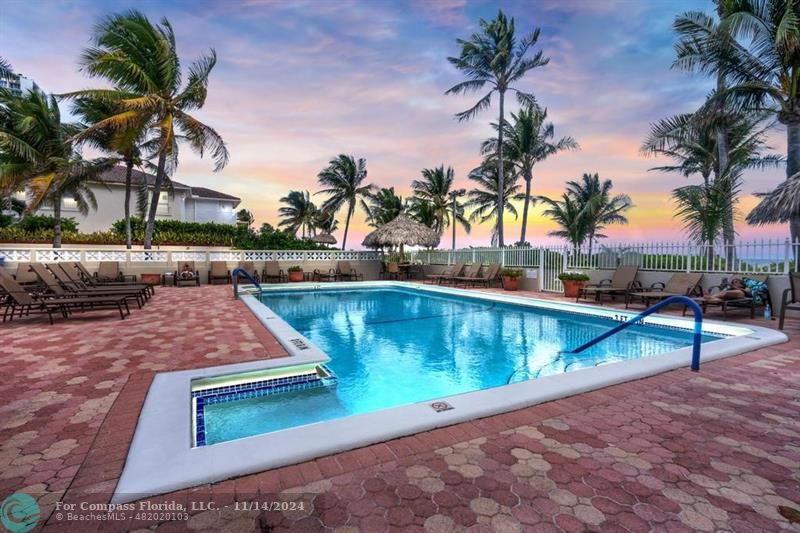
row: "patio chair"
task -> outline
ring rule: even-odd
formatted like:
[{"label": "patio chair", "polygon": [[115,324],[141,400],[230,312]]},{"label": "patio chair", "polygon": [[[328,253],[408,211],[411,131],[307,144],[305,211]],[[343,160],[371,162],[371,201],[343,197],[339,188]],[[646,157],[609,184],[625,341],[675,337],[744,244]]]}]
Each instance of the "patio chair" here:
[{"label": "patio chair", "polygon": [[[194,262],[181,262],[180,270],[175,270],[173,274],[175,286],[194,285],[200,287],[200,276],[198,271],[196,270]],[[192,276],[182,277],[182,273],[185,269],[187,265],[192,272]]]},{"label": "patio chair", "polygon": [[[35,305],[41,310],[40,302],[52,308],[57,303],[67,312],[114,308],[118,310],[122,320],[131,313],[125,295],[89,295],[81,294],[71,295],[66,293],[64,289],[57,284],[48,270],[39,264],[31,264],[32,269],[47,287],[53,296],[37,295],[29,295]],[[9,279],[2,279],[5,289],[8,293],[15,306],[27,306],[26,310],[30,311],[30,301],[22,296],[17,288],[25,292],[23,288],[11,280],[13,284],[9,283]]]},{"label": "patio chair", "polygon": [[98,269],[94,276],[99,280],[104,281],[124,281],[123,273],[120,271],[118,262],[100,262]]},{"label": "patio chair", "polygon": [[672,296],[690,296],[698,294],[699,287],[699,283],[702,277],[703,273],[675,273],[670,278],[667,283],[659,282],[652,284],[648,289],[633,288],[626,293],[625,307],[628,308],[630,304],[637,300],[643,302],[645,307],[649,307],[651,302],[656,302]]},{"label": "patio chair", "polygon": [[241,268],[250,274],[255,278],[253,279],[259,280],[259,273],[254,264],[254,262],[250,261],[239,261],[236,268]]},{"label": "patio chair", "polygon": [[284,271],[281,269],[278,261],[266,261],[264,267],[262,277],[262,281],[268,283],[274,281],[279,283],[287,281],[287,277]]},{"label": "patio chair", "polygon": [[576,303],[582,298],[588,299],[591,296],[602,305],[603,296],[609,296],[613,298],[615,296],[624,296],[632,289],[640,287],[635,279],[638,272],[638,266],[618,266],[615,271],[611,279],[603,279],[597,284],[586,285],[578,294],[576,298]]},{"label": "patio chair", "polygon": [[356,281],[364,279],[363,274],[358,272],[351,266],[350,261],[337,261],[336,268],[336,273],[339,280]]},{"label": "patio chair", "polygon": [[224,280],[225,284],[230,283],[231,279],[230,271],[227,267],[226,262],[222,261],[212,261],[210,265],[210,269],[208,275],[208,283],[213,285],[216,280]]},{"label": "patio chair", "polygon": [[479,278],[479,274],[483,264],[477,262],[472,264],[464,270],[463,275],[446,278],[442,279],[441,282],[446,283],[453,283],[454,286],[463,281],[465,289],[469,283],[472,282]]},{"label": "patio chair", "polygon": [[24,287],[39,285],[39,278],[30,270],[30,263],[18,263],[16,273],[13,278],[16,282]]},{"label": "patio chair", "polygon": [[[770,296],[768,288],[760,294],[754,294],[751,287],[751,296],[746,296],[741,298],[729,299],[720,299],[719,301],[709,300],[709,298],[727,289],[727,284],[720,284],[720,285],[709,287],[707,291],[701,291],[702,297],[696,299],[705,314],[708,307],[720,307],[723,314],[723,319],[727,320],[728,312],[731,308],[738,309],[749,309],[751,319],[755,317],[755,309],[768,305],[772,308]],[[763,283],[766,287],[767,276],[748,276],[742,279],[748,279]]]},{"label": "patio chair", "polygon": [[[149,296],[153,296],[155,293],[155,289],[154,285],[133,281],[110,281],[99,279],[94,276],[79,262],[75,262],[73,265],[80,278],[85,284],[91,287],[132,287],[143,288]],[[66,267],[62,268],[69,273],[69,269]]]},{"label": "patio chair", "polygon": [[121,297],[134,300],[139,308],[142,307],[146,298],[144,289],[130,288],[88,288],[80,282],[72,281],[57,262],[49,265],[49,269],[40,263],[32,263],[31,268],[46,287],[48,291],[58,297],[66,297],[70,296],[81,297],[97,297],[102,296]]},{"label": "patio chair", "polygon": [[399,262],[388,262],[386,268],[386,274],[385,272],[386,279],[394,279],[399,280],[401,271],[400,270],[400,266]]},{"label": "patio chair", "polygon": [[0,287],[5,295],[4,309],[2,322],[12,321],[17,311],[20,317],[35,314],[47,314],[51,324],[54,323],[53,313],[57,311],[66,319],[67,315],[65,306],[57,301],[35,298],[30,294],[19,284],[14,279],[11,275],[4,274],[4,272],[0,274]]},{"label": "patio chair", "polygon": [[501,280],[500,279],[499,275],[501,267],[500,263],[493,263],[484,269],[484,273],[471,281],[474,285],[481,284],[488,288],[490,287],[492,282]]},{"label": "patio chair", "polygon": [[464,262],[460,262],[454,264],[449,267],[445,268],[441,274],[436,274],[426,275],[425,282],[429,281],[439,283],[446,278],[451,278],[460,275],[464,268],[465,264]]},{"label": "patio chair", "polygon": [[800,272],[792,272],[789,276],[790,287],[784,290],[782,296],[782,302],[779,319],[779,329],[783,329],[787,310],[800,310]]}]

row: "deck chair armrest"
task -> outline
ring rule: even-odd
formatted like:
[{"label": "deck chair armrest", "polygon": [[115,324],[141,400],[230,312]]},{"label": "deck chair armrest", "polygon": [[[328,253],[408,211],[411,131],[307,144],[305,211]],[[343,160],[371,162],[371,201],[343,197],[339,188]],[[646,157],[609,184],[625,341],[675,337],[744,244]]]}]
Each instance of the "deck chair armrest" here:
[{"label": "deck chair armrest", "polygon": [[790,295],[792,291],[791,288],[785,288],[782,294],[782,304],[781,309],[785,309],[787,305],[787,304],[791,303],[789,299]]},{"label": "deck chair armrest", "polygon": [[643,290],[643,288],[640,281],[635,280],[630,281],[628,284],[626,289],[630,291]]},{"label": "deck chair armrest", "polygon": [[721,292],[726,288],[722,285],[713,285],[715,286],[711,286],[705,291],[701,290],[701,295],[705,295],[705,294],[709,295],[709,296],[719,292]]},{"label": "deck chair armrest", "polygon": [[662,291],[666,288],[666,284],[663,282],[656,282],[652,284],[651,285],[649,289],[649,290],[654,291]]},{"label": "deck chair armrest", "polygon": [[702,296],[702,288],[698,285],[693,285],[695,286],[690,286],[686,288],[685,295],[688,296],[697,295]]}]

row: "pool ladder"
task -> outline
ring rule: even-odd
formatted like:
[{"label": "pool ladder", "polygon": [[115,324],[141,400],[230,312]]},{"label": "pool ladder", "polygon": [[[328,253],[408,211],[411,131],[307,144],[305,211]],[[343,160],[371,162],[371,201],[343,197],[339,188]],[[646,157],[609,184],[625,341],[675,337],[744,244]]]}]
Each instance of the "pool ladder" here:
[{"label": "pool ladder", "polygon": [[263,290],[259,282],[248,272],[242,268],[238,267],[231,272],[232,282],[233,286],[234,298],[238,298],[238,279],[240,275],[245,278],[252,284],[257,288],[259,296],[262,294]]},{"label": "pool ladder", "polygon": [[[691,370],[699,373],[702,333],[702,328],[703,312],[699,305],[693,300],[685,296],[671,296],[652,306],[630,319],[618,325],[575,349],[561,352],[562,353],[571,353],[575,354],[580,353],[589,348],[631,326],[639,323],[646,317],[671,304],[682,304],[691,309],[694,315],[694,325]],[[528,365],[513,370],[506,383],[510,383],[512,378],[521,370]]]}]

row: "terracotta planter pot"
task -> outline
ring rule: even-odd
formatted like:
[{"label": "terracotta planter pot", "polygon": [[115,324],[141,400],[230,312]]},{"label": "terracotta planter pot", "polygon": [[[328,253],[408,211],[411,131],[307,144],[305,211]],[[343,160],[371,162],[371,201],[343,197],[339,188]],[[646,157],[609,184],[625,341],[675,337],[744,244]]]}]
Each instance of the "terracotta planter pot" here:
[{"label": "terracotta planter pot", "polygon": [[569,298],[577,298],[580,292],[586,284],[586,281],[567,280],[562,282],[565,296]]},{"label": "terracotta planter pot", "polygon": [[502,276],[502,282],[504,290],[509,291],[515,291],[519,290],[519,277],[514,277]]},{"label": "terracotta planter pot", "polygon": [[304,272],[300,271],[292,271],[288,272],[288,278],[289,282],[303,282],[304,280]]}]

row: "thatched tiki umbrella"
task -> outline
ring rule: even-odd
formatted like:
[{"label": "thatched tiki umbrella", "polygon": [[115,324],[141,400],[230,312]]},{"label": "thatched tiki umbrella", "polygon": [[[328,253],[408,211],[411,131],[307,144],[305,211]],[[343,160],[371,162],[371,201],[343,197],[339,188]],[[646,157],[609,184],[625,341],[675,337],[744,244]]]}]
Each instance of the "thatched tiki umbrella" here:
[{"label": "thatched tiki umbrella", "polygon": [[367,235],[362,242],[363,247],[376,248],[386,246],[399,246],[401,261],[404,257],[404,245],[431,247],[437,247],[440,241],[440,235],[432,229],[413,220],[402,214]]},{"label": "thatched tiki umbrella", "polygon": [[321,244],[333,245],[337,243],[337,239],[333,235],[326,233],[322,233],[311,238],[311,241]]}]

